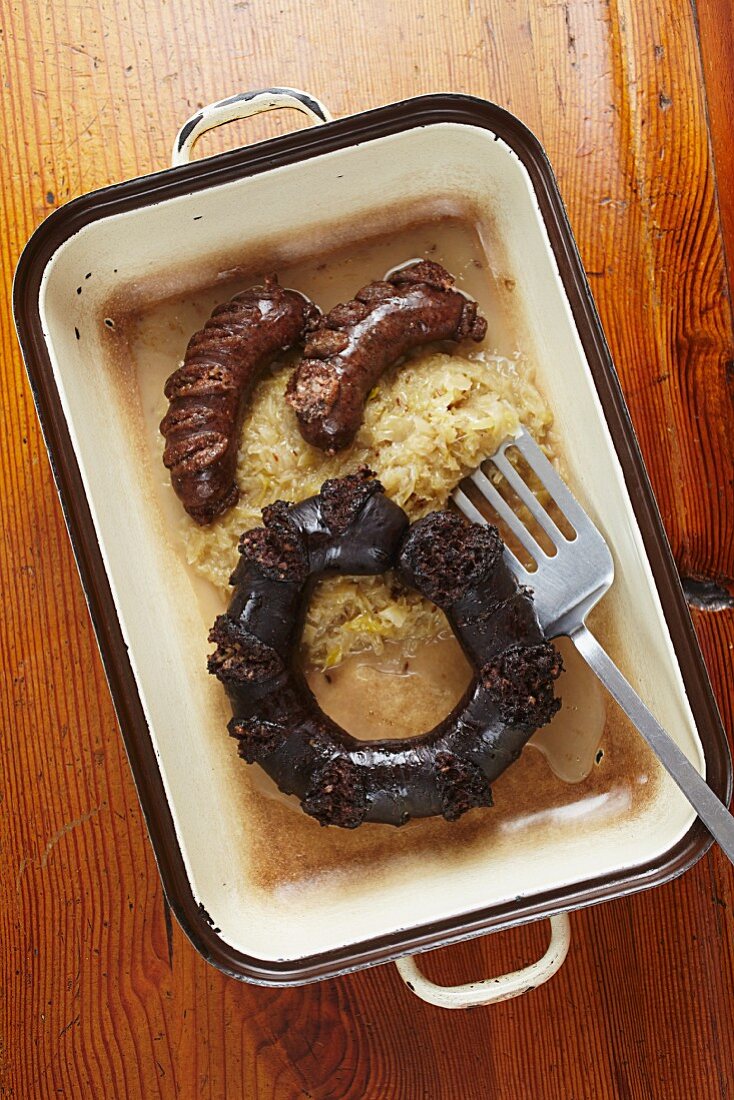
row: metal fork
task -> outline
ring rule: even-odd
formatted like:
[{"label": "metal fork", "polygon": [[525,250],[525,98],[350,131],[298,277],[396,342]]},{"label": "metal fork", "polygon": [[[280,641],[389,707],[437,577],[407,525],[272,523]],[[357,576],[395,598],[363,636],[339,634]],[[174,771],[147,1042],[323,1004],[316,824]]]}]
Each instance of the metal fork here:
[{"label": "metal fork", "polygon": [[[604,539],[530,435],[523,428],[517,436],[504,443],[490,459],[552,543],[556,553],[550,557],[480,467],[470,475],[471,481],[537,564],[537,571],[529,572],[510,549],[504,548],[507,562],[521,584],[531,586],[540,623],[547,637],[568,636],[652,749],[730,860],[734,863],[734,819],[650,711],[584,623],[587,615],[612,585],[614,573],[613,558]],[[509,447],[516,447],[576,534],[567,539],[505,454]],[[453,500],[467,518],[485,526],[488,521],[459,487],[453,492]]]}]

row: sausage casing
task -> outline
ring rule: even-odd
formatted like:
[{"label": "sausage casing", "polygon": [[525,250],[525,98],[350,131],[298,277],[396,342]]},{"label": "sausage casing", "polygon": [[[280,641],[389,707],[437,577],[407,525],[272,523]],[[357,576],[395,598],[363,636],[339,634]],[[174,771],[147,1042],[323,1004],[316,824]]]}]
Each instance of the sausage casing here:
[{"label": "sausage casing", "polygon": [[281,287],[273,275],[260,286],[251,287],[215,309],[207,323],[190,339],[182,365],[167,379],[164,391],[170,406],[159,427],[167,442],[162,459],[170,472],[172,485],[188,514],[199,524],[208,524],[235,503],[239,495],[235,477],[240,434],[247,402],[257,380],[278,353],[298,343],[320,313],[303,294]]},{"label": "sausage casing", "polygon": [[[559,654],[544,638],[528,591],[520,588],[503,557],[503,542],[495,528],[472,525],[454,513],[436,511],[408,528],[407,515],[386,496],[367,470],[325,483],[318,495],[296,504],[277,502],[263,511],[264,526],[244,533],[240,542],[241,560],[232,577],[234,594],[227,612],[217,617],[209,637],[216,646],[207,667],[224,684],[234,712],[228,728],[244,761],[260,764],[284,793],[297,795],[304,811],[324,825],[354,828],[365,822],[402,825],[412,818],[440,815],[452,821],[475,807],[492,805],[491,783],[516,759],[535,729],[549,722],[560,706],[553,685],[563,666]],[[313,583],[324,573],[374,575],[396,565],[403,582],[443,608],[475,671],[472,683],[452,712],[427,733],[404,739],[364,740],[354,738],[321,710],[299,670],[297,656],[301,628]]]},{"label": "sausage casing", "polygon": [[351,445],[362,421],[365,401],[384,370],[413,348],[438,341],[482,340],[486,333],[486,321],[478,313],[476,303],[454,288],[454,279],[443,267],[431,261],[417,261],[397,270],[384,281],[374,282],[362,288],[352,301],[335,306],[308,337],[302,357],[288,384],[287,400],[296,412],[302,437],[309,443],[331,454]]}]

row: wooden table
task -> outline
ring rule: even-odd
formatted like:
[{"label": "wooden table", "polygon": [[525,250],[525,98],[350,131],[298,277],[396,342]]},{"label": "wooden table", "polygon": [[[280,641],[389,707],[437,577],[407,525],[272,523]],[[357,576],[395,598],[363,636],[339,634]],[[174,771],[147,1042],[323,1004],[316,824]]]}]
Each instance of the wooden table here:
[{"label": "wooden table", "polygon": [[[364,1098],[368,1100],[493,1100],[730,1096],[734,1086],[734,873],[716,850],[667,887],[573,915],[571,955],[557,978],[526,997],[489,1009],[450,1014],[419,1003],[389,966],[306,988],[278,991],[241,985],[218,974],[195,953],[168,913],[130,776],[12,327],[8,294],[2,299],[2,625],[1,961],[0,1095],[22,1098]],[[0,146],[3,181],[1,256],[6,290],[27,235],[53,208],[86,190],[166,166],[173,132],[194,107],[249,87],[286,83],[313,91],[339,115],[431,90],[457,90],[491,98],[516,112],[542,138],[558,177],[682,575],[707,582],[691,594],[693,616],[726,725],[733,730],[734,564],[733,416],[734,338],[724,245],[734,258],[734,189],[731,13],[723,0],[695,6],[688,0],[365,0],[185,2],[181,0],[3,0]],[[542,953],[545,927],[519,929],[438,953],[423,963],[434,979],[452,983],[516,967]],[[291,123],[271,115],[239,133],[262,136]]]}]

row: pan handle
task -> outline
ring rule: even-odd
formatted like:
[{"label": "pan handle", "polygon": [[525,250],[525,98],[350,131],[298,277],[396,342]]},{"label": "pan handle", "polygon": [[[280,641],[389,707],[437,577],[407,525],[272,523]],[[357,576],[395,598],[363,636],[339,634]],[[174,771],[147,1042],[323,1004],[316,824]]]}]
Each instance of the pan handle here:
[{"label": "pan handle", "polygon": [[526,967],[517,971],[497,977],[457,986],[440,986],[431,982],[421,973],[413,956],[406,956],[397,960],[395,965],[408,988],[423,1000],[438,1007],[450,1009],[460,1009],[493,1004],[519,996],[542,984],[555,974],[565,960],[570,944],[570,922],[566,912],[550,916],[551,934],[549,946],[542,958]]},{"label": "pan handle", "polygon": [[223,124],[242,119],[270,110],[282,108],[294,108],[306,115],[314,124],[322,124],[331,121],[332,117],[327,108],[316,98],[300,90],[291,88],[267,88],[237,94],[204,107],[189,118],[179,130],[173,146],[172,163],[174,167],[189,163],[193,146],[204,133]]}]

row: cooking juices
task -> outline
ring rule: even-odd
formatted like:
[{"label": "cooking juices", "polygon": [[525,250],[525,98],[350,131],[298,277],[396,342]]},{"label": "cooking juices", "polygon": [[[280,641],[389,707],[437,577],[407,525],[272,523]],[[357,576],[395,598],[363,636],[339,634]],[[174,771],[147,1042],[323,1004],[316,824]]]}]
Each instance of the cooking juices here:
[{"label": "cooking juices", "polygon": [[[357,738],[364,739],[412,737],[429,729],[458,703],[472,676],[471,667],[454,636],[443,636],[419,648],[413,656],[408,656],[402,646],[387,644],[381,654],[367,653],[350,657],[334,669],[323,671],[312,668],[306,672],[309,685],[324,711]],[[564,659],[565,671],[556,686],[556,693],[564,700],[561,709],[549,724],[535,733],[529,744],[542,753],[555,775],[568,783],[577,783],[585,779],[594,767],[606,720],[606,702],[601,686],[567,639],[561,639],[556,643]]]},{"label": "cooking juices", "polygon": [[[627,812],[651,791],[653,774],[647,749],[567,641],[558,642],[567,668],[556,686],[564,705],[549,726],[536,733],[520,759],[493,785],[495,808],[474,811],[452,825],[440,819],[415,820],[400,830],[366,825],[353,832],[321,828],[302,814],[296,802],[281,795],[261,770],[236,761],[244,812],[258,823],[252,833],[260,884],[271,890],[317,881],[321,875],[359,873],[359,867],[375,870],[396,858],[423,852],[438,860],[457,858],[476,845],[523,846],[540,829],[592,833],[612,816]],[[446,217],[292,263],[278,263],[280,284],[303,291],[325,311],[389,269],[412,258],[427,257],[445,266],[457,278],[457,286],[476,299],[490,326],[485,348],[514,361],[522,350],[522,333],[515,316],[513,279],[482,241],[471,222]],[[456,704],[470,680],[471,669],[449,630],[418,646],[387,641],[379,652],[354,653],[330,669],[309,667],[308,651],[303,656],[308,681],[322,708],[355,736],[365,738],[412,736],[432,727]],[[154,464],[161,510],[174,536],[175,552],[185,559],[189,524],[161,463],[162,441],[157,427],[165,409],[163,382],[179,364],[190,336],[204,324],[216,304],[258,281],[271,270],[263,261],[222,273],[215,283],[150,302],[145,307],[111,317],[119,352],[133,360],[146,438]],[[203,636],[225,604],[224,594],[187,564],[200,606]],[[606,646],[624,668],[615,625],[601,605],[592,623]],[[235,747],[221,727],[222,750],[235,756]],[[282,417],[294,415],[283,406]]]}]

